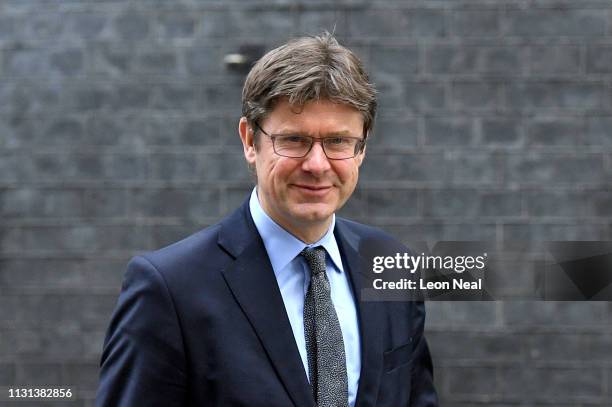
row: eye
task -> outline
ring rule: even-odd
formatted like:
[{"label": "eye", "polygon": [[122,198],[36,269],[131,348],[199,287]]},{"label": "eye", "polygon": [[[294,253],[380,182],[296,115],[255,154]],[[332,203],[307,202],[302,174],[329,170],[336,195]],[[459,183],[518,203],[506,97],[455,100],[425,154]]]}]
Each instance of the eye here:
[{"label": "eye", "polygon": [[287,135],[286,137],[285,135],[285,140],[289,142],[301,143],[304,142],[305,138],[301,136],[297,135]]},{"label": "eye", "polygon": [[347,144],[350,139],[348,139],[341,137],[332,137],[330,138],[326,138],[325,141],[328,145],[332,146],[338,146],[342,145]]}]

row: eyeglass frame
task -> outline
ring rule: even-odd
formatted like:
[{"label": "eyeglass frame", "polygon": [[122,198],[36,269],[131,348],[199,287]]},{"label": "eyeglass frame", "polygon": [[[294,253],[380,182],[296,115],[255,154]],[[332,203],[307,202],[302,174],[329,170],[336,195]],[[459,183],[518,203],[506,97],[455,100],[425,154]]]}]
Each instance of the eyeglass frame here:
[{"label": "eyeglass frame", "polygon": [[277,152],[275,144],[275,138],[284,135],[279,135],[269,134],[260,126],[258,122],[254,122],[254,126],[265,135],[271,138],[274,152],[278,155],[283,157],[290,158],[303,158],[307,156],[312,150],[315,143],[319,142],[324,153],[327,159],[332,160],[345,160],[353,158],[362,153],[365,147],[367,138],[367,133],[364,133],[363,138],[354,137],[350,136],[336,136],[338,137],[354,139],[359,140],[355,146],[355,150],[353,155],[349,157],[339,158],[333,158],[328,155],[323,142],[325,139],[334,138],[336,137],[330,137],[316,138],[311,136],[303,135],[298,136],[303,137],[310,139],[311,143],[309,148],[304,155],[296,157],[284,155]]}]

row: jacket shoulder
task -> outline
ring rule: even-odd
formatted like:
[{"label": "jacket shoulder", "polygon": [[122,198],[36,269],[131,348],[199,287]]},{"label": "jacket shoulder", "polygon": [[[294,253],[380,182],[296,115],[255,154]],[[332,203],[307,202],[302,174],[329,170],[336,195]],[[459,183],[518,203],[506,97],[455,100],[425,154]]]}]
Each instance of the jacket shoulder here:
[{"label": "jacket shoulder", "polygon": [[139,254],[143,257],[162,273],[172,270],[177,270],[189,268],[194,264],[200,263],[205,259],[211,260],[223,253],[217,242],[220,228],[220,224],[215,224],[182,239],[169,245],[156,250]]}]

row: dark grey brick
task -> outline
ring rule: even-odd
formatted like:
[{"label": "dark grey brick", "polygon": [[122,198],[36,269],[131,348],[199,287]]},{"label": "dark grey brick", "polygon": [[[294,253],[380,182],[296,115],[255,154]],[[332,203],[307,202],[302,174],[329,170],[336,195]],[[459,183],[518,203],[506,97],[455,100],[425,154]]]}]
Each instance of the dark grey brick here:
[{"label": "dark grey brick", "polygon": [[490,394],[491,390],[496,388],[496,376],[494,367],[446,367],[445,369],[447,372],[448,392],[452,395],[483,395]]},{"label": "dark grey brick", "polygon": [[332,10],[306,10],[300,11],[298,15],[299,23],[299,35],[316,35],[324,31],[334,32],[336,36],[340,38],[347,37],[348,27],[346,13],[344,9],[339,7]]},{"label": "dark grey brick", "polygon": [[428,9],[425,8],[421,9],[410,10],[410,16],[412,29],[412,33],[416,38],[429,37],[442,37],[447,36],[448,28],[448,19],[446,11],[443,9]]},{"label": "dark grey brick", "polygon": [[118,153],[111,155],[106,155],[103,162],[104,168],[104,175],[111,180],[124,181],[134,180],[141,181],[148,179],[151,163],[148,157],[140,153],[124,152],[126,153]]},{"label": "dark grey brick", "polygon": [[499,14],[498,10],[494,9],[476,9],[472,10],[452,10],[450,25],[453,34],[459,36],[475,36],[488,38],[493,37],[498,35],[500,31]]},{"label": "dark grey brick", "polygon": [[430,117],[425,119],[425,136],[426,144],[440,146],[467,146],[473,144],[474,138],[474,124],[469,118],[455,117]]},{"label": "dark grey brick", "polygon": [[591,216],[612,217],[612,190],[608,189],[604,190],[587,191],[583,194],[582,199],[585,199],[588,204],[587,209],[587,216]]},{"label": "dark grey brick", "polygon": [[85,134],[83,122],[77,118],[72,118],[68,117],[66,118],[59,118],[52,121],[46,130],[44,140],[45,144],[54,145],[62,145],[69,146],[77,144],[82,144],[87,141],[86,134]]},{"label": "dark grey brick", "polygon": [[557,326],[594,327],[600,327],[604,324],[607,324],[606,320],[605,303],[597,302],[554,302],[550,301],[544,302],[515,301],[503,303],[503,323],[512,326],[521,326],[544,327]]},{"label": "dark grey brick", "polygon": [[204,225],[196,225],[192,223],[188,225],[157,225],[152,228],[151,235],[151,247],[156,249],[159,248],[164,247],[180,240],[196,232],[200,229],[204,227]]},{"label": "dark grey brick", "polygon": [[446,35],[446,16],[444,10],[440,9],[414,9],[410,10],[394,9],[368,9],[348,12],[348,21],[351,34],[356,36],[375,37],[402,37],[407,35],[418,37],[441,37]]},{"label": "dark grey brick", "polygon": [[522,197],[520,191],[481,191],[480,214],[482,216],[503,217],[510,216],[521,217],[522,209]]},{"label": "dark grey brick", "polygon": [[62,366],[62,377],[65,383],[75,386],[78,382],[79,391],[89,391],[94,392],[97,390],[98,384],[99,368],[98,363],[93,362],[85,363],[72,362],[72,363]]},{"label": "dark grey brick", "polygon": [[[380,227],[398,239],[413,250],[417,249],[415,242],[430,241],[438,241],[444,239],[444,230],[443,225],[441,222],[421,220],[417,223],[403,226],[393,225],[384,225]],[[370,223],[372,219],[369,219],[365,222]]]},{"label": "dark grey brick", "polygon": [[11,16],[4,16],[0,17],[0,40],[14,39],[23,37],[23,28],[24,28],[22,19],[15,15]]},{"label": "dark grey brick", "polygon": [[439,181],[444,179],[444,166],[440,165],[443,160],[442,154],[438,153],[417,153],[395,154],[387,154],[381,155],[372,153],[368,155],[361,168],[361,179],[364,181]]},{"label": "dark grey brick", "polygon": [[62,38],[65,31],[68,28],[65,23],[65,14],[60,12],[56,9],[48,9],[48,11],[44,13],[30,13],[23,21],[25,26],[24,31],[24,36],[30,39],[45,40]]},{"label": "dark grey brick", "polygon": [[398,106],[390,106],[394,108],[400,107],[404,105],[414,112],[430,111],[434,109],[440,109],[445,107],[444,94],[444,84],[437,82],[408,82],[404,88],[404,101]]},{"label": "dark grey brick", "polygon": [[196,180],[202,177],[200,168],[198,164],[198,158],[196,153],[188,152],[190,153],[166,153],[152,154],[150,158],[150,175],[152,179],[181,181],[190,180]]},{"label": "dark grey brick", "polygon": [[241,100],[242,86],[234,85],[206,85],[203,90],[205,101],[205,108],[210,110],[221,109],[228,113],[233,114],[235,118],[240,115],[241,109]]},{"label": "dark grey brick", "polygon": [[[86,111],[99,110],[105,108],[116,107],[114,103],[117,99],[113,97],[113,89],[108,84],[100,83],[90,83],[86,84],[77,84],[74,88],[67,90],[67,94],[70,99],[69,109],[79,112]],[[77,85],[83,85],[82,87]]]},{"label": "dark grey brick", "polygon": [[367,210],[368,216],[393,217],[415,217],[418,213],[418,191],[406,189],[401,190],[395,189],[378,190],[369,188],[366,192],[367,200]]},{"label": "dark grey brick", "polygon": [[212,146],[224,144],[224,140],[219,137],[218,122],[214,119],[198,120],[191,120],[186,123],[179,135],[180,145],[205,145]]},{"label": "dark grey brick", "polygon": [[521,142],[521,119],[517,117],[516,118],[508,117],[494,117],[482,119],[482,141],[487,144],[503,146],[518,146]]},{"label": "dark grey brick", "polygon": [[198,46],[186,50],[186,63],[188,72],[193,75],[217,75],[223,73],[223,69],[222,56],[219,47],[213,46]]},{"label": "dark grey brick", "polygon": [[583,125],[581,120],[577,118],[566,119],[555,117],[553,118],[543,118],[535,120],[528,124],[527,129],[527,144],[532,145],[575,146],[581,144],[581,136],[583,132]]},{"label": "dark grey brick", "polygon": [[611,131],[612,127],[612,116],[596,117],[586,117],[586,129],[584,135],[586,145],[607,147],[612,146],[612,135]]},{"label": "dark grey brick", "polygon": [[577,46],[531,46],[530,65],[530,69],[532,73],[539,74],[578,74],[580,70],[580,48]]},{"label": "dark grey brick", "polygon": [[482,241],[491,242],[496,240],[496,225],[493,223],[477,222],[473,219],[470,219],[467,223],[463,221],[460,223],[451,223],[447,221],[443,229],[443,234],[442,236],[443,240],[462,241]]},{"label": "dark grey brick", "polygon": [[211,156],[209,155],[202,161],[204,176],[207,179],[211,181],[215,181],[214,174],[220,171],[221,176],[216,179],[221,179],[229,181],[250,181],[251,177],[243,153],[233,153],[231,154],[223,154],[215,155],[213,160],[210,160]]},{"label": "dark grey brick", "polygon": [[81,12],[68,14],[67,17],[72,33],[78,37],[88,40],[96,39],[100,37],[108,23],[108,15],[105,13],[97,11],[99,12]]},{"label": "dark grey brick", "polygon": [[612,45],[593,45],[588,48],[587,55],[587,60],[586,64],[587,72],[596,73],[612,73]]},{"label": "dark grey brick", "polygon": [[605,225],[598,223],[590,223],[574,221],[562,224],[548,223],[536,223],[532,222],[531,224],[509,223],[502,225],[503,241],[509,250],[515,250],[521,252],[535,252],[544,250],[545,246],[544,242],[557,241],[602,240],[605,232]]},{"label": "dark grey brick", "polygon": [[584,36],[589,37],[606,35],[606,25],[607,15],[596,9],[552,8],[537,8],[533,7],[522,10],[508,10],[504,13],[505,33],[511,35],[535,37],[548,36]]},{"label": "dark grey brick", "polygon": [[364,218],[368,212],[368,191],[358,186],[351,196],[349,200],[345,204],[338,213],[338,215],[344,217],[355,220]]},{"label": "dark grey brick", "polygon": [[427,217],[446,217],[444,218],[455,217],[468,218],[477,216],[479,211],[479,195],[472,189],[445,189],[443,190],[428,190],[423,192],[423,215]]},{"label": "dark grey brick", "polygon": [[139,73],[170,76],[179,74],[178,69],[177,55],[170,50],[156,49],[146,50],[137,56],[135,63],[135,68]]},{"label": "dark grey brick", "polygon": [[261,9],[254,12],[247,10],[235,8],[231,8],[226,10],[209,10],[205,11],[200,23],[201,24],[200,35],[206,38],[215,38],[219,37],[226,38],[230,37],[259,38],[289,38],[294,32],[297,26],[295,12],[284,10],[269,10]]},{"label": "dark grey brick", "polygon": [[92,70],[94,73],[106,75],[106,76],[120,78],[133,71],[136,57],[134,50],[120,44],[110,43],[92,43],[90,49],[92,64]]},{"label": "dark grey brick", "polygon": [[459,327],[466,328],[470,327],[474,328],[478,326],[485,327],[490,327],[496,325],[496,308],[497,306],[495,302],[463,302],[431,301],[427,303],[427,322],[430,327],[436,327],[440,326],[449,327]]},{"label": "dark grey brick", "polygon": [[16,383],[27,383],[31,386],[39,385],[42,386],[59,386],[63,385],[62,381],[60,365],[59,364],[45,363],[21,363],[17,365],[16,372]]},{"label": "dark grey brick", "polygon": [[477,82],[471,82],[461,81],[452,84],[452,95],[451,100],[452,106],[456,109],[486,109],[493,110],[499,107],[500,91],[502,84],[498,83],[481,81]]},{"label": "dark grey brick", "polygon": [[143,190],[137,195],[132,195],[132,205],[140,216],[155,217],[173,217],[185,219],[208,217],[214,218],[219,216],[220,208],[220,191],[216,188],[174,188],[170,189],[155,189]]},{"label": "dark grey brick", "polygon": [[84,58],[82,50],[78,49],[69,49],[53,52],[50,55],[50,65],[52,69],[55,69],[64,75],[68,76],[77,74],[83,72]]},{"label": "dark grey brick", "polygon": [[377,119],[373,136],[369,139],[368,144],[371,148],[382,147],[392,147],[407,148],[416,146],[418,137],[418,124],[416,119],[407,119],[386,117]]},{"label": "dark grey brick", "polygon": [[419,54],[416,46],[380,46],[378,45],[370,49],[370,59],[369,70],[377,75],[386,74],[397,75],[401,77],[406,77],[417,72],[419,68]]},{"label": "dark grey brick", "polygon": [[449,160],[449,168],[450,179],[455,182],[474,184],[485,183],[498,183],[501,178],[503,163],[500,159],[500,155],[492,152],[476,151],[464,151],[458,150],[454,152]]},{"label": "dark grey brick", "polygon": [[38,259],[8,259],[0,262],[0,285],[13,288],[17,292],[25,288],[36,289],[43,291],[50,289],[62,289],[68,292],[80,292],[84,286],[92,288],[99,287],[116,289],[121,285],[122,271],[125,267],[127,260],[107,259],[77,259],[73,258],[63,259],[52,259],[48,258]]},{"label": "dark grey brick", "polygon": [[116,32],[121,40],[132,41],[144,40],[148,37],[150,29],[150,23],[148,17],[142,13],[135,10],[127,10],[127,11],[117,16],[114,21],[114,28]]},{"label": "dark grey brick", "polygon": [[195,86],[190,83],[184,82],[178,82],[176,83],[171,83],[155,84],[153,87],[153,95],[152,106],[157,109],[168,110],[174,110],[183,112],[188,111],[196,111],[201,104],[201,100],[202,90],[199,86]]},{"label": "dark grey brick", "polygon": [[[128,83],[123,83],[116,85],[112,92],[112,102],[111,107],[114,109],[119,110],[123,109],[128,110],[148,107],[153,97],[152,94],[153,93],[152,89],[148,83],[135,81]],[[169,90],[165,90],[161,93],[165,95],[164,91],[169,92]]]},{"label": "dark grey brick", "polygon": [[117,145],[134,146],[145,145],[146,127],[151,119],[139,114],[119,114],[115,113],[109,114],[100,113],[87,117],[85,124],[88,145],[111,146]]},{"label": "dark grey brick", "polygon": [[517,335],[511,335],[501,332],[486,333],[476,332],[460,332],[434,331],[428,333],[427,337],[432,353],[435,357],[449,362],[460,360],[473,360],[478,362],[487,361],[501,361],[508,362],[512,361],[519,362],[524,358],[528,340],[531,337],[527,334]]},{"label": "dark grey brick", "polygon": [[100,188],[102,189],[88,189],[83,192],[83,209],[84,216],[89,217],[102,218],[109,217],[114,218],[119,217],[119,218],[127,216],[127,191],[123,189]]},{"label": "dark grey brick", "polygon": [[100,252],[113,251],[123,251],[134,252],[150,249],[149,240],[149,233],[150,229],[148,226],[134,225],[125,226],[123,225],[110,225],[106,226],[98,226],[95,231],[97,238],[94,246],[85,248],[85,251],[95,250]]},{"label": "dark grey brick", "polygon": [[449,74],[472,74],[476,73],[487,74],[494,74],[515,75],[521,71],[521,49],[517,47],[493,47],[489,46],[485,47],[467,46],[448,46],[444,45],[430,49],[427,55],[427,64],[432,73]]},{"label": "dark grey brick", "polygon": [[0,382],[4,386],[16,384],[15,381],[15,365],[12,363],[0,363]]},{"label": "dark grey brick", "polygon": [[571,108],[583,110],[602,107],[605,99],[605,89],[600,83],[586,82],[514,82],[509,85],[507,89],[507,103],[509,107],[520,109],[541,108]]},{"label": "dark grey brick", "polygon": [[553,362],[558,361],[583,361],[600,362],[609,359],[609,354],[606,350],[612,345],[609,337],[596,334],[578,334],[568,333],[560,334],[556,333],[554,334],[544,334],[532,335],[528,342],[527,352],[530,358],[539,361]]},{"label": "dark grey brick", "polygon": [[603,161],[601,155],[597,154],[592,154],[577,156],[539,153],[516,155],[514,154],[507,156],[505,172],[507,180],[526,184],[543,183],[565,183],[565,184],[582,182],[589,183],[605,182],[606,178],[603,169]]},{"label": "dark grey brick", "polygon": [[237,208],[245,202],[245,200],[250,199],[250,195],[254,187],[254,182],[252,183],[246,183],[240,186],[230,186],[226,188],[224,192],[223,207],[223,212],[227,214]]},{"label": "dark grey brick", "polygon": [[518,395],[523,399],[531,399],[536,398],[544,402],[554,400],[564,401],[577,400],[586,397],[601,397],[603,391],[602,386],[602,368],[587,369],[577,368],[539,368],[525,369],[521,366],[500,369],[499,389],[501,394],[514,397]]},{"label": "dark grey brick", "polygon": [[98,239],[101,237],[95,226],[85,225],[63,227],[59,226],[22,227],[22,241],[19,242],[22,250],[36,251],[40,250],[47,251],[94,251],[98,243]]},{"label": "dark grey brick", "polygon": [[557,189],[549,190],[542,188],[531,190],[525,192],[526,202],[526,208],[528,216],[540,217],[553,216],[573,218],[585,216],[585,197],[591,194],[587,192],[581,192],[573,190]]},{"label": "dark grey brick", "polygon": [[[487,264],[487,269],[492,271],[485,272],[485,279],[484,284],[488,293],[497,300],[520,300],[526,298],[536,298],[538,285],[538,271],[541,267],[541,263],[533,260],[526,256],[511,254],[506,255],[494,253],[488,255]],[[522,348],[518,356],[525,355]],[[486,241],[493,242],[495,238]],[[525,339],[529,338],[529,334],[527,334]]]},{"label": "dark grey brick", "polygon": [[146,125],[146,129],[148,134],[147,140],[147,144],[158,146],[170,146],[174,145],[183,146],[219,146],[224,145],[227,140],[223,139],[219,134],[219,118],[207,118],[199,119],[179,117],[177,118],[171,118],[164,116],[156,116],[150,118]]},{"label": "dark grey brick", "polygon": [[40,77],[48,75],[52,72],[50,64],[50,58],[48,50],[39,48],[32,48],[16,47],[12,49],[5,49],[3,53],[3,58],[4,72],[9,75],[16,76],[29,76]]},{"label": "dark grey brick", "polygon": [[160,31],[160,35],[162,38],[175,39],[191,38],[194,36],[197,19],[197,14],[194,13],[187,10],[183,12],[167,12],[169,11],[160,12],[157,17],[157,21]]}]

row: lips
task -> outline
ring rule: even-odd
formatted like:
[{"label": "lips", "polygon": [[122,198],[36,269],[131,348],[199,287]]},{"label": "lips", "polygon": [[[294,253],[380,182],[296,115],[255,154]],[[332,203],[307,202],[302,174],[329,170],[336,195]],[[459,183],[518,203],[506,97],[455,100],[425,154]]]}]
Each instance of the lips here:
[{"label": "lips", "polygon": [[293,186],[299,190],[303,194],[314,196],[323,196],[332,189],[332,185],[320,185],[298,184],[293,184]]},{"label": "lips", "polygon": [[315,185],[295,184],[296,187],[314,191],[326,190],[331,188],[333,186],[329,185],[321,185],[323,186]]}]

